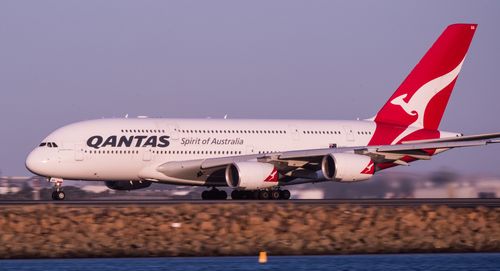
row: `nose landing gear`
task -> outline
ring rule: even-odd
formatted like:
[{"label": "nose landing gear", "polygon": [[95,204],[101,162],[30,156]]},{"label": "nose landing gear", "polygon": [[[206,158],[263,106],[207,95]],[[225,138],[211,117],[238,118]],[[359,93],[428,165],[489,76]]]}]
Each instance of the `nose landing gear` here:
[{"label": "nose landing gear", "polygon": [[64,200],[65,198],[65,194],[62,190],[63,179],[57,178],[51,178],[50,177],[49,182],[54,184],[54,190],[52,193],[52,199],[55,200]]}]

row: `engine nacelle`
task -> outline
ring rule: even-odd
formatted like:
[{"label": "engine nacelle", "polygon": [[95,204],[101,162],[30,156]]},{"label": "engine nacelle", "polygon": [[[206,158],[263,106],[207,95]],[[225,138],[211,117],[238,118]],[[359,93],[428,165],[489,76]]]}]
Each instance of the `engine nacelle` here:
[{"label": "engine nacelle", "polygon": [[247,190],[251,190],[267,188],[272,187],[278,185],[278,173],[276,169],[272,164],[256,162],[238,162],[229,165],[226,167],[225,176],[226,181],[228,186],[232,188]]},{"label": "engine nacelle", "polygon": [[152,182],[146,181],[105,181],[105,185],[109,188],[115,190],[134,190],[146,188],[150,186]]},{"label": "engine nacelle", "polygon": [[374,164],[370,157],[362,155],[347,153],[334,153],[326,156],[322,159],[321,168],[323,174],[326,179],[343,182],[361,181],[370,179],[373,175],[375,171]]}]

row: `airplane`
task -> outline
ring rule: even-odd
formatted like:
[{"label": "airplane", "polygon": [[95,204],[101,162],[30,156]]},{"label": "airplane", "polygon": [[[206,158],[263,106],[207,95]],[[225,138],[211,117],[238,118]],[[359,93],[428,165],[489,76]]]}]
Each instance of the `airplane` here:
[{"label": "airplane", "polygon": [[62,200],[66,198],[62,185],[64,180],[104,181],[108,188],[119,190],[134,190],[148,187],[153,183],[187,186],[200,186],[210,188],[202,193],[202,199],[228,199],[228,194],[217,187],[230,187],[232,199],[291,199],[290,191],[281,187],[298,184],[324,181],[353,182],[368,180],[377,172],[400,165],[405,165],[418,160],[430,160],[432,156],[454,148],[480,146],[500,142],[500,133],[481,134],[465,136],[461,133],[440,131],[439,125],[478,24],[454,24],[448,26],[389,99],[373,118],[353,121],[339,120],[276,120],[240,119],[186,119],[146,118],[102,119],[78,122],[60,128],[49,134],[26,158],[26,168],[33,173],[45,177],[54,185],[53,200]]}]

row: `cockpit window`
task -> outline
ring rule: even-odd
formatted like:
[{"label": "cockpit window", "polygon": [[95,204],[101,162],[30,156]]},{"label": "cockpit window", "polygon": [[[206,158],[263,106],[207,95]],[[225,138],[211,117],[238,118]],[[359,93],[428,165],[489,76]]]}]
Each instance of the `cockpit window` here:
[{"label": "cockpit window", "polygon": [[50,148],[56,148],[59,146],[54,142],[42,142],[39,146],[39,147],[43,147],[46,146]]}]

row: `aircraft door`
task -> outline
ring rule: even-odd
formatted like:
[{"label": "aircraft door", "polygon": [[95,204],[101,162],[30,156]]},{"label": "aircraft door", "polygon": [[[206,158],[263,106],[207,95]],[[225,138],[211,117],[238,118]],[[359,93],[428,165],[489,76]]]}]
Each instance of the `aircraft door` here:
[{"label": "aircraft door", "polygon": [[62,143],[59,143],[58,147],[51,149],[57,152],[57,158],[59,163],[66,161],[73,161],[74,157],[74,147],[75,147],[73,143],[64,142],[60,142]]},{"label": "aircraft door", "polygon": [[343,126],[347,141],[351,141],[350,142],[354,141],[354,134],[352,128],[353,127],[347,126]]},{"label": "aircraft door", "polygon": [[247,145],[246,148],[246,153],[244,153],[248,155],[250,154],[254,154],[254,146],[252,145]]},{"label": "aircraft door", "polygon": [[179,129],[177,125],[178,124],[171,124],[167,126],[167,131],[169,134],[167,135],[171,137],[169,138],[172,140],[178,140],[179,138]]},{"label": "aircraft door", "polygon": [[299,131],[297,126],[295,125],[289,125],[289,127],[288,131],[291,135],[293,140],[299,140]]},{"label": "aircraft door", "polygon": [[76,144],[75,147],[74,152],[75,150],[75,161],[82,161],[84,160],[83,149],[81,145],[80,144]]},{"label": "aircraft door", "polygon": [[144,149],[143,152],[144,150],[143,157],[143,161],[151,161],[152,157],[152,150],[148,148],[149,149]]},{"label": "aircraft door", "polygon": [[[169,136],[170,140],[177,140],[179,139],[178,126],[176,123],[169,123],[157,122],[156,125],[158,129],[162,132],[162,135],[166,135]],[[163,132],[164,130],[164,134]]]}]

